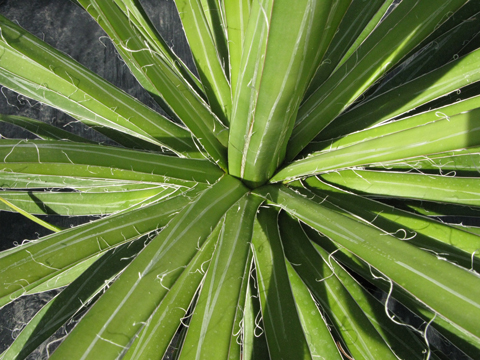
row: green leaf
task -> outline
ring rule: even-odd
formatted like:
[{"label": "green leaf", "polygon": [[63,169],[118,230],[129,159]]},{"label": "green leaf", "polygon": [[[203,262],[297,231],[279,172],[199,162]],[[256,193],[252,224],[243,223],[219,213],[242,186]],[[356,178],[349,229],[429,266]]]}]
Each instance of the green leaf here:
[{"label": "green leaf", "polygon": [[25,295],[35,294],[44,292],[70,285],[74,281],[80,276],[96,261],[101,257],[106,254],[109,250],[104,250],[100,252],[83,260],[52,277],[51,277],[46,281],[31,289],[26,292]]},{"label": "green leaf", "polygon": [[289,279],[297,306],[302,326],[305,332],[308,345],[313,357],[328,357],[328,359],[342,359],[337,347],[327,326],[326,321],[320,312],[314,299],[308,289],[294,269],[290,262],[286,262]]},{"label": "green leaf", "polygon": [[[294,264],[294,268],[313,294],[335,326],[343,343],[347,345],[354,359],[395,359],[395,356],[355,300],[343,286],[337,276],[327,254],[321,250],[316,250],[305,235],[297,222],[283,214],[281,224],[282,237],[286,255],[289,261]],[[321,345],[325,348],[322,354],[329,352],[328,358],[336,358],[340,356],[331,336],[326,328],[327,334],[323,336],[325,343]]]},{"label": "green leaf", "polygon": [[[242,355],[245,360],[265,359],[266,360],[270,359],[264,328],[263,321],[261,315],[261,311],[258,293],[258,288],[253,279],[252,273],[250,272],[246,295],[243,323],[243,342]],[[250,270],[255,274],[254,267]]]},{"label": "green leaf", "polygon": [[222,168],[226,168],[226,146],[228,134],[227,130],[213,113],[204,101],[177,71],[172,68],[169,62],[146,47],[141,36],[130,25],[127,17],[115,3],[109,1],[81,0],[82,4],[115,42],[117,49],[121,49],[120,53],[126,56],[127,60],[131,61],[137,70],[135,74],[139,73],[149,84],[148,89],[161,96],[175,115],[185,124],[209,154]]},{"label": "green leaf", "polygon": [[[344,248],[333,242],[327,237],[307,225],[302,227],[310,239],[332,254],[333,253],[332,257],[347,266],[368,283],[374,284],[386,294],[391,293],[392,298],[398,301],[419,316],[424,322],[421,328],[425,329],[426,326],[433,326],[447,339],[467,354],[474,358],[480,348],[480,342],[478,338],[467,333],[462,329],[456,325],[439,316],[430,308],[412,296],[401,287],[392,284],[390,280],[377,272],[373,275],[373,270],[371,266]],[[394,314],[396,318],[405,324],[409,324],[408,315],[400,311]]]},{"label": "green leaf", "polygon": [[336,187],[331,186],[313,177],[305,180],[308,189],[317,195],[325,199],[324,204],[330,203],[334,205],[333,209],[344,211],[345,215],[353,216],[382,229],[420,248],[427,249],[450,261],[469,269],[473,266],[476,271],[480,270],[479,262],[473,257],[480,246],[480,237],[471,233],[466,229],[459,229],[448,225],[436,220],[422,216],[403,210],[344,191]]},{"label": "green leaf", "polygon": [[351,132],[344,136],[338,138],[321,141],[321,133],[316,139],[306,147],[303,153],[307,154],[311,154],[317,151],[329,151],[364,141],[395,133],[401,131],[411,129],[418,126],[443,119],[448,119],[453,116],[479,108],[480,108],[480,95],[472,98],[439,108],[414,115],[413,116],[383,123],[357,132]]},{"label": "green leaf", "polygon": [[252,241],[257,274],[260,301],[265,334],[271,359],[313,359],[301,323],[289,280],[277,223],[278,212],[273,209],[261,208],[254,225],[254,231]]},{"label": "green leaf", "polygon": [[0,25],[2,29],[2,41],[0,41],[0,82],[7,87],[35,100],[58,108],[88,125],[107,127],[157,145],[166,147],[177,153],[196,157],[198,152],[189,132],[170,121],[104,80],[70,58],[33,36],[17,25],[0,16]]},{"label": "green leaf", "polygon": [[[475,176],[479,173],[480,161],[480,148],[476,147],[463,150],[458,150],[442,153],[408,159],[383,163],[381,165],[383,168],[392,169],[399,169],[416,170],[420,172],[430,173],[432,171],[445,175],[459,174],[466,176]],[[370,166],[380,168],[380,165],[373,164]]]},{"label": "green leaf", "polygon": [[179,359],[208,359],[212,358],[225,359],[229,357],[230,340],[237,341],[231,336],[234,332],[234,323],[241,292],[246,266],[250,267],[250,263],[247,263],[254,221],[257,209],[263,199],[252,195],[248,195],[239,200],[226,214],[225,222],[220,232],[214,255],[211,261],[195,307]]},{"label": "green leaf", "polygon": [[[170,48],[163,38],[157,31],[145,12],[139,0],[115,0],[116,3],[124,13],[128,16],[130,23],[134,24],[137,31],[141,32],[144,39],[148,42],[149,46],[160,54],[163,59],[168,59],[172,69],[177,70],[180,76],[182,76],[203,98],[203,86],[193,73],[188,68],[184,63]],[[139,71],[135,68],[134,63],[128,62],[129,67],[135,74]],[[142,86],[149,86],[148,81],[141,81]],[[123,56],[128,55],[128,51],[123,51],[119,49]]]},{"label": "green leaf", "polygon": [[85,192],[92,191],[100,192],[105,191],[123,191],[150,188],[156,184],[155,182],[145,182],[116,179],[107,179],[85,178],[69,175],[39,175],[16,173],[3,169],[0,173],[0,183],[3,189],[43,189],[60,188],[76,190]]},{"label": "green leaf", "polygon": [[15,359],[23,359],[29,354],[38,346],[56,332],[64,323],[96,297],[97,294],[104,290],[116,275],[123,270],[144,247],[145,237],[128,244],[125,244],[109,251],[100,258],[69,286],[47,304],[26,326],[8,349],[2,356],[2,360]]},{"label": "green leaf", "polygon": [[473,11],[470,15],[475,14],[433,40],[411,56],[397,68],[392,71],[392,75],[381,83],[375,91],[375,94],[383,93],[436,69],[468,53],[468,43],[475,43],[475,38],[478,34],[480,30],[480,20],[478,17],[479,13],[474,14]]},{"label": "green leaf", "polygon": [[[283,160],[287,141],[292,129],[300,102],[309,80],[316,68],[325,50],[314,46],[322,37],[322,29],[326,22],[330,9],[329,4],[308,0],[297,1],[294,8],[288,0],[276,1],[266,0],[260,3],[254,1],[244,44],[245,55],[242,59],[240,73],[233,106],[231,128],[229,140],[229,173],[243,179],[254,186],[262,185],[274,172],[277,167]],[[289,27],[283,26],[288,21]]]},{"label": "green leaf", "polygon": [[382,171],[346,170],[340,172],[324,174],[321,177],[328,182],[361,192],[365,193],[374,194],[377,196],[394,196],[406,198],[449,203],[469,205],[474,206],[480,206],[480,178],[472,178],[411,173]]},{"label": "green leaf", "polygon": [[170,220],[172,215],[176,213],[191,201],[187,196],[178,196],[171,199],[127,213],[114,215],[51,235],[42,238],[38,241],[33,241],[1,253],[0,258],[0,271],[3,281],[0,288],[0,307],[17,297],[62,273],[81,261],[120,244],[137,238],[142,235],[150,233],[167,224]]},{"label": "green leaf", "polygon": [[[340,61],[349,57],[358,46],[369,34],[378,23],[393,0],[371,0],[367,2],[360,0],[355,0],[351,1],[343,1],[341,6],[332,8],[338,11],[340,24],[336,26],[327,27],[329,31],[334,31],[334,36],[329,46],[324,58],[310,84],[305,96],[307,98],[319,87],[320,87],[336,68],[341,65]],[[347,11],[338,10],[336,9],[342,6],[348,6]]]},{"label": "green leaf", "polygon": [[216,227],[193,258],[162,300],[160,304],[148,320],[146,324],[124,356],[124,360],[133,360],[158,357],[165,354],[179,326],[185,325],[186,309],[193,305],[195,299],[195,295],[198,291],[205,276],[205,269],[213,254],[224,219]]},{"label": "green leaf", "polygon": [[228,126],[231,109],[231,96],[230,85],[226,76],[228,72],[228,57],[226,49],[226,42],[222,21],[221,23],[222,16],[219,12],[218,1],[198,0],[175,0],[176,4],[191,51],[211,108],[214,113]]},{"label": "green leaf", "polygon": [[[20,208],[6,199],[5,198],[5,193],[2,193],[3,197],[0,197],[0,209],[5,210],[13,210],[21,214],[29,219],[46,228],[52,231],[57,232],[61,231],[61,229],[42,220],[38,218],[21,208]],[[1,205],[6,205],[6,208],[5,206]]]},{"label": "green leaf", "polygon": [[[61,192],[37,191],[33,192],[15,191],[10,191],[2,192],[2,197],[14,204],[22,210],[30,214],[54,214],[71,216],[90,215],[103,215],[110,214],[127,209],[154,197],[167,196],[176,190],[175,188],[157,187],[146,189],[125,191],[103,192]],[[4,210],[9,209],[0,205],[0,210]]]},{"label": "green leaf", "polygon": [[[218,167],[206,160],[181,158],[145,152],[100,145],[57,141],[0,140],[0,162],[3,158],[4,171],[22,169],[22,172],[33,174],[62,175],[70,175],[74,170],[75,176],[101,178],[114,178],[118,179],[148,181],[173,184],[191,186],[197,181],[211,183],[215,182],[223,173]],[[53,170],[56,166],[59,172]],[[122,172],[125,176],[120,175]]]},{"label": "green leaf", "polygon": [[[441,317],[463,329],[463,331],[476,339],[480,338],[480,331],[474,319],[480,311],[479,278],[473,273],[447,262],[438,259],[431,254],[408,244],[374,227],[350,218],[319,204],[324,199],[318,199],[314,202],[283,186],[267,186],[255,192],[276,203],[297,218],[319,231],[358,256],[389,278],[419,300],[427,305]],[[307,192],[306,196],[312,196],[311,192]]]},{"label": "green leaf", "polygon": [[232,100],[235,96],[235,92],[237,88],[237,84],[240,71],[240,67],[243,50],[243,46],[245,39],[246,30],[250,16],[251,0],[222,0],[221,3],[222,3],[225,20],[228,39],[229,67],[230,72],[229,76],[232,95]]},{"label": "green leaf", "polygon": [[[247,190],[239,180],[226,176],[213,186],[200,194],[194,201],[177,214],[155,239],[150,242],[146,250],[141,253],[97,302],[54,353],[51,359],[79,359],[101,354],[102,359],[116,359],[119,353],[126,349],[165,296],[204,242],[223,215]],[[117,332],[120,327],[123,332]]]},{"label": "green leaf", "polygon": [[42,139],[47,140],[69,140],[77,142],[85,142],[90,143],[92,142],[82,137],[56,127],[42,121],[37,120],[21,116],[7,115],[0,115],[0,121],[16,125],[25,129],[36,135]]},{"label": "green leaf", "polygon": [[480,128],[476,125],[474,120],[480,113],[480,108],[471,111],[422,125],[377,137],[332,151],[327,151],[313,154],[309,157],[294,162],[277,172],[270,181],[275,182],[291,179],[305,175],[311,175],[349,167],[386,162],[394,160],[402,160],[414,157],[471,147],[480,146]]},{"label": "green leaf", "polygon": [[452,0],[444,1],[440,6],[436,0],[403,0],[384,21],[380,23],[370,35],[349,58],[300,108],[294,129],[289,141],[286,159],[290,161],[324,128],[342,112],[346,110],[356,99],[388,70],[399,61],[440,24],[450,12],[454,12],[466,2],[465,0]]},{"label": "green leaf", "polygon": [[480,60],[480,49],[460,59],[451,62],[411,81],[405,83],[378,95],[366,101],[338,117],[335,121],[335,125],[332,124],[323,131],[321,137],[327,139],[336,137],[371,126],[378,124],[442,96],[450,93],[470,84],[480,80],[480,72],[477,65]]},{"label": "green leaf", "polygon": [[242,275],[242,281],[238,301],[235,312],[235,317],[232,330],[228,355],[228,360],[240,360],[246,358],[245,342],[245,331],[246,327],[245,325],[248,316],[245,314],[249,311],[248,309],[251,305],[249,297],[247,305],[247,298],[250,294],[249,286],[251,279],[251,274],[253,262],[253,253],[250,245],[247,260],[246,258],[244,272]]}]

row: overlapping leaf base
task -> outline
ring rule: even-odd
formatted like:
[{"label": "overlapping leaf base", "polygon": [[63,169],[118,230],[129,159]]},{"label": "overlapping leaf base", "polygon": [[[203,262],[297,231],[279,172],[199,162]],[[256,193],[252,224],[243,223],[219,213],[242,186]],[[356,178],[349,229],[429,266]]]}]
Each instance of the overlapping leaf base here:
[{"label": "overlapping leaf base", "polygon": [[[0,307],[24,295],[67,286],[37,314],[0,358],[24,359],[81,310],[85,314],[50,359],[161,359],[168,354],[168,359],[446,359],[452,356],[430,345],[430,328],[474,360],[480,352],[480,228],[451,222],[452,217],[478,221],[480,212],[480,47],[477,38],[480,31],[479,2],[463,0],[326,0],[175,0],[197,71],[189,69],[156,31],[139,0],[77,0],[109,36],[132,73],[168,115],[162,116],[10,21],[0,16],[0,83],[25,96],[57,108],[107,136],[115,145],[98,144],[43,122],[19,116],[0,116],[0,120],[20,126],[38,136],[38,140],[0,139],[0,210],[17,211],[55,233],[0,253]],[[68,229],[55,229],[37,215],[103,215],[98,220]],[[390,309],[400,302],[424,322],[416,328]]]}]

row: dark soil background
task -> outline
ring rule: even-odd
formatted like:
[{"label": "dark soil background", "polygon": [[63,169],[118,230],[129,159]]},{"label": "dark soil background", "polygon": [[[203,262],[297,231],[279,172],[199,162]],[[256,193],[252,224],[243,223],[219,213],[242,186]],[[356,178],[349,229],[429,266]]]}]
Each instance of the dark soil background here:
[{"label": "dark soil background", "polygon": [[[56,48],[64,52],[93,71],[156,110],[161,111],[149,95],[137,82],[116,52],[113,46],[103,31],[85,11],[74,3],[67,0],[0,0],[0,13]],[[100,142],[106,141],[105,137],[61,112],[48,106],[27,99],[5,88],[1,88],[0,101],[0,113],[21,115],[55,124],[67,130]],[[152,15],[151,20],[173,49],[186,63],[195,72],[194,65],[178,17],[173,0],[141,0],[148,13]],[[52,292],[21,298],[0,310],[0,354],[4,351],[26,323],[56,292]],[[18,214],[0,211],[0,251],[26,240],[37,239],[51,232]],[[0,138],[36,138],[32,134],[12,125],[0,123]],[[63,227],[73,226],[91,220],[87,217],[70,217],[48,216],[43,218],[50,222]],[[34,353],[28,359],[45,359],[59,342],[52,339],[49,345],[45,344]],[[449,359],[470,359],[449,346],[447,351]],[[430,342],[449,344],[431,332],[429,338]],[[65,335],[68,329],[64,328],[56,335],[57,339]]]}]

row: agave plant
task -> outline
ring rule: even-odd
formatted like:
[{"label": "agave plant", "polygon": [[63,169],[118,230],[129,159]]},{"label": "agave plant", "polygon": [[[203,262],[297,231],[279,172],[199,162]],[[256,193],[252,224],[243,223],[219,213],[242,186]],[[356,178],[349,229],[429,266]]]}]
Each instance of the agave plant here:
[{"label": "agave plant", "polygon": [[[0,17],[0,84],[14,91],[60,110],[111,139],[110,145],[99,144],[46,123],[19,116],[4,116],[0,119],[35,133],[39,139],[0,139],[1,210],[20,212],[53,232],[0,253],[0,307],[21,296],[66,287],[31,320],[0,358],[24,359],[68,321],[76,325],[50,359],[327,359],[444,359],[450,356],[431,348],[427,331],[432,328],[473,359],[480,355],[480,228],[452,222],[456,216],[466,220],[479,217],[480,195],[480,68],[480,51],[474,37],[480,32],[479,2],[463,0],[336,0],[175,0],[196,68],[190,70],[155,29],[139,0],[77,0],[109,36],[131,72],[166,113],[161,115],[4,17]],[[44,214],[100,216],[97,220],[62,230],[37,217]],[[400,302],[424,322],[416,328],[390,309]]]}]

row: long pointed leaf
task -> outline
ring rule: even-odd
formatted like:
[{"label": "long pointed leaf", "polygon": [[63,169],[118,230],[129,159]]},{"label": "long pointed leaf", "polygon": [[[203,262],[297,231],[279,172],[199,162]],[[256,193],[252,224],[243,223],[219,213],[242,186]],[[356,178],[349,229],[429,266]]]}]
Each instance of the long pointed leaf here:
[{"label": "long pointed leaf", "polygon": [[342,359],[337,347],[327,326],[326,320],[320,312],[312,295],[299,276],[290,262],[286,262],[287,266],[288,275],[299,313],[302,326],[305,330],[307,342],[313,357],[322,357],[330,359]]},{"label": "long pointed leaf", "polygon": [[176,71],[171,68],[170,63],[145,45],[141,35],[129,25],[128,18],[115,3],[109,1],[81,0],[82,4],[99,23],[115,42],[117,47],[127,54],[130,60],[135,63],[135,68],[150,84],[157,94],[160,94],[173,112],[186,125],[212,158],[222,167],[226,168],[226,156],[227,130],[212,112],[204,101]]},{"label": "long pointed leaf", "polygon": [[[248,284],[245,303],[243,326],[243,348],[242,355],[245,360],[254,360],[259,359],[270,360],[263,322],[261,315],[260,300],[258,294],[258,288],[254,282],[253,277],[250,273],[249,276],[250,280]],[[254,268],[250,270],[254,272]]]},{"label": "long pointed leaf", "polygon": [[409,129],[445,118],[449,118],[455,115],[480,108],[480,95],[475,97],[439,108],[417,114],[413,116],[389,122],[360,131],[356,132],[352,132],[342,137],[334,139],[321,141],[321,135],[314,141],[306,147],[304,153],[311,154],[317,151],[329,151],[378,137]]},{"label": "long pointed leaf", "polygon": [[197,292],[205,275],[205,269],[213,254],[215,246],[217,242],[219,233],[224,221],[221,221],[210,235],[201,248],[176,281],[153,314],[148,320],[146,325],[141,331],[125,355],[124,360],[139,360],[147,358],[158,358],[166,352],[176,331],[183,323],[185,315],[185,310],[191,306]]},{"label": "long pointed leaf", "polygon": [[76,62],[30,34],[15,24],[9,21],[2,16],[0,22],[2,29],[2,40],[0,44],[3,53],[0,62],[0,82],[9,88],[41,102],[57,107],[88,125],[105,126],[152,143],[165,146],[178,153],[188,155],[196,156],[197,150],[189,132],[170,121],[104,80]]},{"label": "long pointed leaf", "polygon": [[[247,190],[239,181],[231,177],[227,176],[205,191],[192,203],[183,209],[168,225],[129,266],[93,307],[54,353],[51,359],[81,359],[98,357],[100,353],[103,359],[116,359],[122,351],[126,350],[140,330],[188,264],[224,214]],[[117,332],[120,327],[122,332]]]},{"label": "long pointed leaf", "polygon": [[466,2],[465,0],[450,0],[442,2],[441,7],[436,0],[403,0],[394,10],[370,35],[350,57],[300,108],[297,121],[288,145],[287,160],[291,160],[326,126],[345,110],[369,87],[411,50],[443,20],[448,13],[456,10]]},{"label": "long pointed leaf", "polygon": [[431,72],[383,93],[361,104],[353,109],[338,117],[335,121],[335,125],[331,124],[321,135],[323,139],[340,136],[350,132],[362,129],[377,124],[394,117],[465,86],[480,80],[480,72],[478,69],[478,63],[480,60],[480,49],[457,60],[449,63]]},{"label": "long pointed leaf", "polygon": [[[289,1],[273,1],[267,0],[260,3],[254,2],[244,45],[245,54],[242,59],[240,75],[232,112],[232,121],[229,142],[229,171],[232,175],[240,177],[256,186],[265,182],[273,173],[284,157],[287,139],[290,135],[300,102],[309,80],[325,50],[314,46],[322,37],[322,29],[326,22],[330,9],[327,3],[314,0],[297,1],[294,8]],[[291,25],[288,27],[283,26],[286,21]]]},{"label": "long pointed leaf", "polygon": [[[480,331],[474,319],[480,312],[480,305],[478,301],[480,297],[479,277],[472,273],[447,262],[438,259],[430,253],[423,251],[376,228],[347,217],[309,200],[295,192],[282,186],[269,186],[255,191],[278,204],[299,219],[328,236],[360,257],[433,309],[438,315],[464,329],[465,332],[480,339]],[[318,199],[319,203],[324,199]]]},{"label": "long pointed leaf", "polygon": [[[480,339],[467,333],[462,329],[456,325],[439,316],[430,308],[409,294],[401,287],[394,285],[387,279],[382,276],[373,275],[372,271],[372,267],[346,249],[330,240],[330,239],[309,226],[302,226],[310,239],[332,254],[333,253],[332,257],[344,264],[361,276],[365,280],[376,286],[387,294],[391,292],[393,298],[400,302],[424,320],[424,326],[430,323],[446,338],[474,359],[480,348]],[[408,323],[408,315],[399,312],[394,315],[405,322],[403,323]]]},{"label": "long pointed leaf", "polygon": [[[115,0],[116,3],[129,18],[129,21],[134,22],[136,29],[141,32],[144,38],[149,43],[150,47],[162,55],[163,58],[168,60],[172,68],[177,70],[194,89],[202,96],[204,96],[202,84],[177,55],[176,55],[157,31],[145,12],[139,0]],[[142,85],[148,85],[148,81],[142,81]],[[129,68],[136,72],[136,70],[133,65]],[[126,55],[124,51],[122,55]]]},{"label": "long pointed leaf", "polygon": [[31,132],[36,135],[42,139],[47,140],[69,140],[77,142],[84,142],[91,143],[91,141],[69,132],[56,127],[45,122],[21,116],[7,115],[0,115],[0,121],[13,124],[23,128]]},{"label": "long pointed leaf", "polygon": [[[309,241],[297,223],[283,214],[281,228],[286,255],[291,263],[296,264],[295,269],[320,303],[351,353],[355,359],[395,359],[395,356],[375,328],[347,290],[342,286],[333,269],[330,265],[328,257],[322,257]],[[338,358],[338,349],[331,349],[331,344],[326,343]],[[330,334],[326,335],[331,338]]]},{"label": "long pointed leaf", "polygon": [[104,289],[112,278],[125,268],[144,247],[144,243],[145,239],[142,238],[129,244],[123,245],[106,253],[98,260],[69,286],[47,304],[29,323],[23,330],[6,352],[2,355],[2,360],[14,359],[18,360],[23,359],[45,340],[55,333],[58,329],[63,324],[90,301],[94,298],[96,294]]},{"label": "long pointed leaf", "polygon": [[[344,56],[348,58],[349,53],[351,54],[354,50],[353,44],[362,41],[357,37],[361,36],[364,39],[368,33],[365,29],[370,21],[375,24],[384,13],[393,0],[376,0],[365,2],[361,0],[353,0],[345,13],[326,53],[325,57],[312,80],[305,95],[307,99],[331,74],[337,67],[340,61]],[[365,30],[366,34],[362,35]]]},{"label": "long pointed leaf", "polygon": [[[228,65],[228,60],[225,56],[226,46],[226,42],[222,27],[222,23],[220,21],[222,17],[218,12],[219,10],[217,1],[208,1],[206,5],[210,13],[211,27],[210,29],[201,0],[175,0],[176,5],[182,21],[184,30],[190,46],[195,63],[212,110],[224,123],[228,125],[231,108],[231,98],[230,85],[226,76],[229,70],[224,67]],[[219,39],[223,34],[223,39]]]},{"label": "long pointed leaf", "polygon": [[0,198],[0,209],[5,210],[13,210],[21,214],[40,225],[52,231],[57,232],[61,231],[61,229],[42,220],[38,218],[21,208],[17,207],[17,206],[6,199],[4,198],[5,194],[1,194],[4,196]]},{"label": "long pointed leaf", "polygon": [[236,312],[236,305],[238,304],[249,251],[254,219],[258,208],[263,199],[250,195],[244,197],[226,213],[225,224],[220,233],[219,239],[204,282],[188,329],[186,338],[179,359],[208,359],[212,358],[224,359],[228,358],[233,331]]},{"label": "long pointed leaf", "polygon": [[399,209],[350,193],[345,192],[338,188],[329,185],[313,177],[305,180],[309,190],[321,197],[326,198],[326,202],[332,203],[340,209],[345,209],[345,214],[355,214],[355,218],[360,218],[390,233],[396,234],[399,238],[403,238],[421,248],[427,248],[464,267],[480,270],[478,262],[472,254],[480,258],[480,254],[475,254],[480,245],[480,237],[473,234],[466,229],[460,229],[450,226],[439,221]]},{"label": "long pointed leaf", "polygon": [[480,206],[480,178],[472,178],[434,175],[383,171],[346,170],[336,173],[322,174],[322,178],[329,182],[365,193],[373,193],[377,196],[400,196],[406,198],[451,203],[476,206]]},{"label": "long pointed leaf", "polygon": [[[52,174],[52,166],[57,165],[64,168],[66,164],[72,169],[77,168],[76,175],[86,177],[103,177],[102,171],[107,178],[120,178],[118,171],[125,170],[132,173],[142,173],[158,180],[164,178],[163,182],[181,185],[184,179],[192,185],[196,181],[213,183],[222,175],[222,171],[209,161],[197,159],[188,159],[126,149],[99,145],[58,141],[36,141],[0,140],[0,162],[3,158],[4,168],[15,172],[15,164],[21,164],[25,170],[25,165],[31,164],[33,168],[41,169],[45,168],[48,174]],[[95,173],[95,168],[100,169],[99,173]],[[79,170],[85,166],[85,171]],[[92,171],[87,170],[90,166]]]},{"label": "long pointed leaf", "polygon": [[238,78],[240,69],[241,59],[243,51],[243,46],[245,39],[246,27],[247,29],[250,14],[251,0],[221,0],[223,8],[227,29],[228,39],[229,63],[229,68],[230,72],[229,76],[232,95],[232,100],[235,96],[234,93],[237,87]]},{"label": "long pointed leaf", "polygon": [[288,277],[285,257],[282,246],[277,223],[278,212],[273,209],[267,209],[261,208],[254,225],[254,231],[252,240],[258,283],[260,300],[265,333],[271,359],[313,359],[303,330]]},{"label": "long pointed leaf", "polygon": [[123,214],[115,215],[57,233],[1,253],[0,262],[2,281],[0,291],[0,306],[5,305],[17,297],[47,281],[83,260],[121,243],[137,238],[141,235],[150,233],[169,222],[172,215],[176,213],[191,201],[187,196],[178,196],[177,197]]},{"label": "long pointed leaf", "polygon": [[450,150],[456,150],[480,145],[480,128],[475,120],[480,113],[480,108],[469,112],[457,115],[451,118],[447,117],[441,120],[383,136],[371,139],[363,142],[355,143],[350,146],[327,152],[322,152],[294,162],[278,172],[270,181],[275,182],[306,175],[310,175],[350,167],[395,160],[438,153]]},{"label": "long pointed leaf", "polygon": [[[71,216],[90,215],[103,215],[110,214],[127,209],[142,202],[152,197],[167,196],[176,190],[175,188],[171,189],[164,187],[154,187],[149,189],[108,192],[89,192],[85,193],[77,192],[26,192],[14,191],[2,192],[2,197],[6,199],[25,211],[31,214],[54,214]],[[6,208],[0,204],[0,209],[5,210]]]}]

